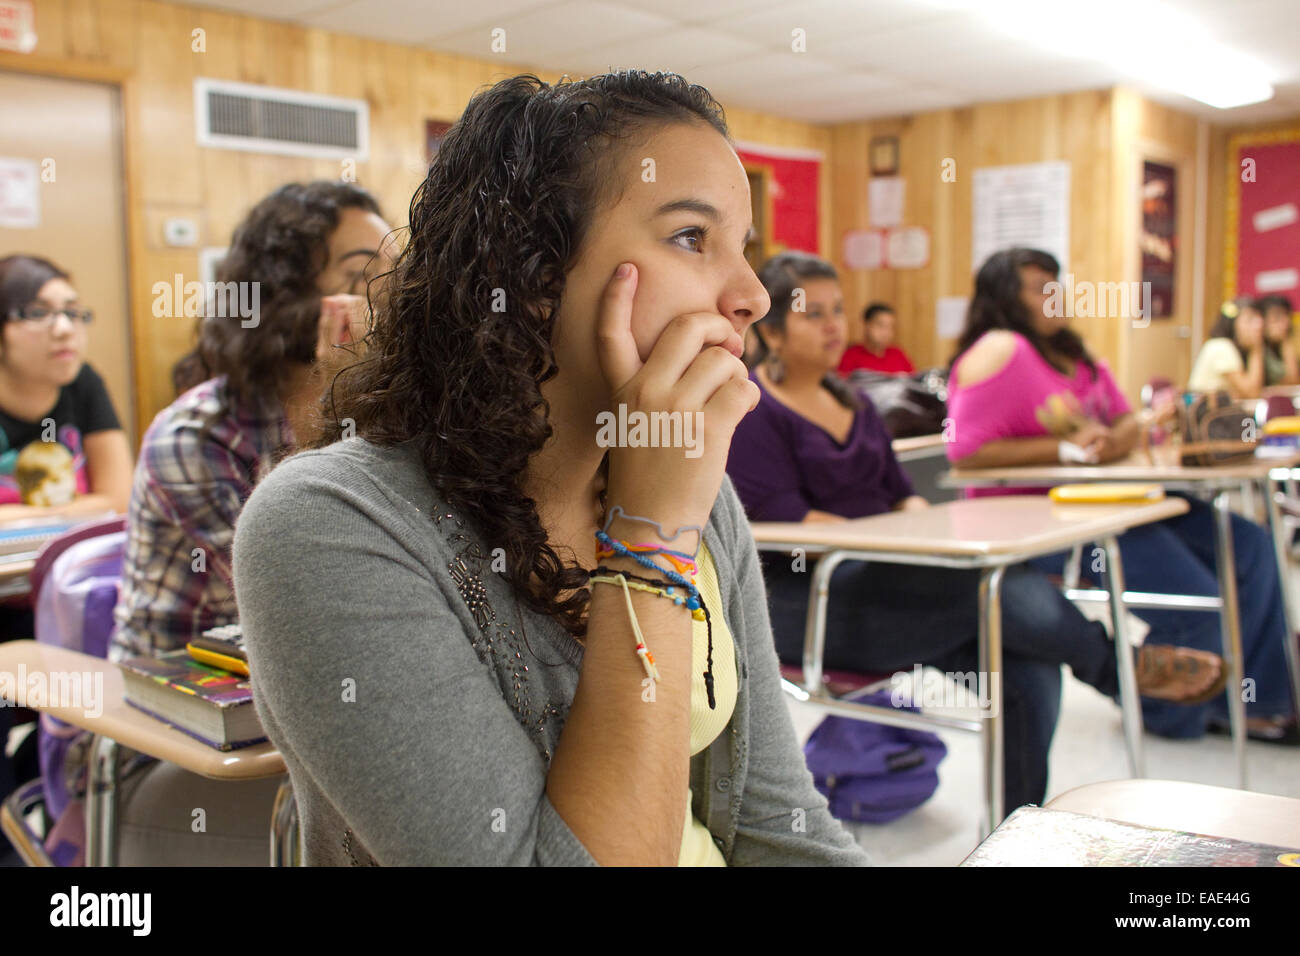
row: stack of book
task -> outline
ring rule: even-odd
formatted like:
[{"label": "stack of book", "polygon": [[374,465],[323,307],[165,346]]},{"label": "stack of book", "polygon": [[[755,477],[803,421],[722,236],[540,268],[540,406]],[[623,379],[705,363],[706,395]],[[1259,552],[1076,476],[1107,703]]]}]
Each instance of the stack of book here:
[{"label": "stack of book", "polygon": [[[253,705],[247,663],[238,634],[221,633],[223,628],[191,643],[192,647],[155,656],[134,657],[121,662],[127,703],[165,723],[219,750],[229,751],[267,740]],[[213,662],[225,663],[226,667],[213,666]]]}]

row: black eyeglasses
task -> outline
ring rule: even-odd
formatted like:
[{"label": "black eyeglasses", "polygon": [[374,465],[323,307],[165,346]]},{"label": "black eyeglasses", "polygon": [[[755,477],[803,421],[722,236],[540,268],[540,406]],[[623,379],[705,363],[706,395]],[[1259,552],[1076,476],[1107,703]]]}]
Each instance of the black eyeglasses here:
[{"label": "black eyeglasses", "polygon": [[10,312],[10,318],[20,320],[32,327],[36,328],[47,329],[52,326],[57,316],[61,314],[65,315],[75,324],[89,325],[93,319],[93,312],[88,309],[69,306],[59,309],[54,309],[41,305],[29,305]]}]

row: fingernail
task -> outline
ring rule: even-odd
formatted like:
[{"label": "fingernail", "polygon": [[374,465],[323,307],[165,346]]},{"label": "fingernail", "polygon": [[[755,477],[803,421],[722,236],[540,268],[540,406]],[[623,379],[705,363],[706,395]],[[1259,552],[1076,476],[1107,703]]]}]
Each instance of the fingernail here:
[{"label": "fingernail", "polygon": [[617,269],[615,275],[618,278],[626,278],[630,276],[632,268],[629,263],[622,263]]}]

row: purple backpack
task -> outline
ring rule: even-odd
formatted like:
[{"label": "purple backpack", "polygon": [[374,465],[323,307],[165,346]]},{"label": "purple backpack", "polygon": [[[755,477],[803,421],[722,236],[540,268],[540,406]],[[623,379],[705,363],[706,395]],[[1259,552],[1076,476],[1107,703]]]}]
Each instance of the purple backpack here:
[{"label": "purple backpack", "polygon": [[[807,765],[814,778],[815,787],[829,800],[831,814],[839,820],[883,824],[904,815],[929,800],[939,785],[937,766],[946,755],[946,747],[937,735],[928,732],[879,724],[852,718],[829,716],[815,729],[804,747]],[[891,690],[886,689],[862,698],[861,703],[892,707]]]},{"label": "purple backpack", "polygon": [[[37,642],[57,645],[101,658],[106,657],[114,624],[112,612],[117,601],[127,532],[117,531],[74,541],[57,555],[40,581],[35,603],[35,629]],[[89,736],[79,728],[42,712],[38,727],[38,753],[44,787],[46,811],[57,822],[73,802],[74,794],[70,792],[64,766],[69,750]],[[73,826],[74,839],[46,846],[57,865],[68,865],[78,853],[81,833]],[[59,834],[68,828],[55,828]]]}]

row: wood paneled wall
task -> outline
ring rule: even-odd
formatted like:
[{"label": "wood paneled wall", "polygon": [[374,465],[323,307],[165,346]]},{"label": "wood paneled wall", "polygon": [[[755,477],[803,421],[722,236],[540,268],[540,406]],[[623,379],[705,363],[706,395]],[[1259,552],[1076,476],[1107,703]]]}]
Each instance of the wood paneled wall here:
[{"label": "wood paneled wall", "polygon": [[[1071,163],[1070,250],[1068,269],[1078,281],[1111,282],[1139,280],[1137,248],[1141,159],[1146,155],[1179,163],[1182,196],[1190,201],[1197,162],[1195,120],[1122,89],[1091,91],[931,112],[907,117],[833,126],[831,189],[832,258],[843,271],[847,309],[858,316],[868,300],[890,301],[900,312],[900,344],[922,366],[947,364],[955,341],[938,338],[934,314],[939,297],[970,295],[973,287],[972,238],[972,172],[980,167],[1063,160]],[[874,136],[898,136],[900,172],[905,181],[904,224],[927,227],[931,238],[931,262],[917,270],[843,270],[840,245],[844,232],[868,226],[869,142]],[[1174,337],[1172,322],[1143,340],[1123,320],[1111,318],[1078,319],[1075,324],[1094,352],[1111,363],[1123,388],[1134,394],[1150,372],[1148,356],[1172,375],[1185,376],[1192,340]],[[1194,219],[1191,206],[1184,208],[1179,232],[1187,246],[1180,261],[1179,309],[1190,309],[1191,253]],[[956,180],[945,182],[941,173],[945,159],[955,160]],[[1174,342],[1172,355],[1164,339]]]},{"label": "wood paneled wall", "polygon": [[[393,226],[405,225],[410,198],[424,174],[424,120],[455,120],[474,91],[501,78],[529,70],[552,82],[559,74],[501,60],[472,59],[196,7],[141,0],[34,0],[38,46],[32,55],[0,54],[0,68],[110,82],[122,86],[131,262],[131,300],[139,431],[173,398],[169,368],[192,343],[193,319],[154,319],[151,309],[153,283],[180,275],[198,279],[197,250],[172,248],[163,243],[162,224],[170,216],[186,216],[200,223],[199,246],[225,246],[235,225],[254,202],[285,181],[340,177],[341,163],[198,147],[195,141],[193,80],[197,75],[368,100],[371,113],[371,159],[356,168],[357,181],[375,193]],[[831,133],[825,128],[738,109],[727,112],[736,139],[829,152]],[[829,183],[822,183],[823,245],[829,245]],[[194,30],[203,29],[203,53],[192,50]]]}]

